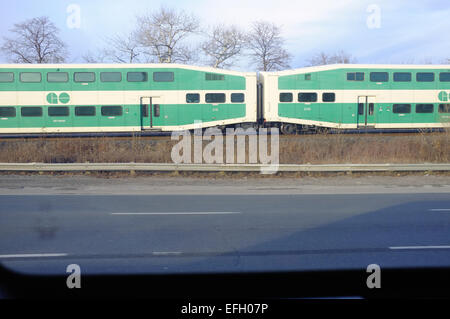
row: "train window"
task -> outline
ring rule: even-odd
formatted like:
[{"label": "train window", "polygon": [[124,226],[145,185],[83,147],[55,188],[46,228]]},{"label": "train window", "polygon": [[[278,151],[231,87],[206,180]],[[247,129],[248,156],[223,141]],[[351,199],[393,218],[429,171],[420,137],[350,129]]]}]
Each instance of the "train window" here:
[{"label": "train window", "polygon": [[122,78],[122,76],[121,72],[101,72],[100,75],[100,81],[103,82],[121,82]]},{"label": "train window", "polygon": [[48,110],[48,115],[51,116],[69,116],[69,107],[49,107]]},{"label": "train window", "polygon": [[369,103],[368,115],[373,115],[374,113],[374,103]]},{"label": "train window", "polygon": [[335,93],[323,93],[322,96],[322,101],[325,102],[335,102]]},{"label": "train window", "polygon": [[47,82],[53,83],[62,82],[68,82],[69,77],[67,72],[48,72],[47,75]]},{"label": "train window", "polygon": [[439,104],[439,113],[450,113],[450,104]]},{"label": "train window", "polygon": [[231,102],[234,103],[240,103],[244,102],[245,98],[245,95],[242,93],[232,93],[231,96]]},{"label": "train window", "polygon": [[298,96],[298,102],[316,102],[317,100],[317,93],[311,93],[307,92],[309,93],[299,93]]},{"label": "train window", "polygon": [[364,103],[358,103],[358,115],[364,115]]},{"label": "train window", "polygon": [[412,78],[411,73],[409,72],[394,72],[393,77],[394,82],[410,82]]},{"label": "train window", "polygon": [[208,93],[205,95],[205,99],[206,103],[225,103],[225,94],[223,93]]},{"label": "train window", "polygon": [[411,111],[411,104],[394,104],[393,107],[393,113],[410,113]]},{"label": "train window", "polygon": [[386,82],[390,79],[389,78],[388,72],[371,72],[370,75],[370,81],[373,82]]},{"label": "train window", "polygon": [[279,101],[282,102],[293,102],[293,94],[291,93],[280,93],[279,97]]},{"label": "train window", "polygon": [[187,94],[186,95],[186,103],[199,103],[200,101],[200,94],[196,93],[189,93]]},{"label": "train window", "polygon": [[304,80],[309,81],[311,80],[311,74],[305,74],[304,76]]},{"label": "train window", "polygon": [[148,76],[147,72],[128,72],[127,75],[127,81],[130,82],[147,82],[148,80]]},{"label": "train window", "polygon": [[122,114],[122,106],[102,106],[101,109],[101,114],[104,116],[121,116]]},{"label": "train window", "polygon": [[10,72],[0,72],[0,82],[5,83],[9,82],[13,82],[14,80],[14,73]]},{"label": "train window", "polygon": [[84,83],[93,82],[95,81],[95,73],[93,72],[75,72],[74,75],[74,82],[80,82]]},{"label": "train window", "polygon": [[41,82],[41,73],[39,72],[21,72],[20,75],[20,81],[26,83],[37,83]]},{"label": "train window", "polygon": [[347,80],[350,81],[364,81],[364,72],[351,72],[347,73]]},{"label": "train window", "polygon": [[174,80],[174,72],[154,72],[153,75],[153,81],[156,82],[173,82]]},{"label": "train window", "polygon": [[440,73],[439,77],[441,82],[450,82],[450,72],[444,72]]},{"label": "train window", "polygon": [[433,82],[434,80],[434,73],[430,72],[420,72],[416,74],[416,81],[419,82]]},{"label": "train window", "polygon": [[78,116],[95,116],[96,114],[96,108],[93,106],[79,106],[75,107],[75,115]]},{"label": "train window", "polygon": [[16,117],[16,111],[15,107],[0,107],[0,117]]},{"label": "train window", "polygon": [[211,81],[224,80],[224,75],[222,74],[209,73],[205,73],[205,80],[207,81]]},{"label": "train window", "polygon": [[38,117],[42,116],[42,107],[22,107],[21,110],[21,115],[24,117]]},{"label": "train window", "polygon": [[432,104],[416,104],[416,113],[433,113],[434,105]]}]

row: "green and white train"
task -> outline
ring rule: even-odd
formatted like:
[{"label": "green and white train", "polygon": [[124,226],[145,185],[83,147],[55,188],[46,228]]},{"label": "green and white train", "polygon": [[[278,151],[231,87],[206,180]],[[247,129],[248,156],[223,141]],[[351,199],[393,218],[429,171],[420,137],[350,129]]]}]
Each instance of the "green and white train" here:
[{"label": "green and white train", "polygon": [[277,72],[264,72],[260,74],[260,81],[263,85],[264,117],[265,121],[279,125],[283,133],[293,133],[297,131],[318,128],[351,129],[424,129],[449,127],[450,119],[450,65],[358,65],[345,64],[341,65],[329,65]]},{"label": "green and white train", "polygon": [[257,79],[255,73],[245,73],[190,66],[160,64],[124,65],[118,64],[106,65],[0,65],[0,133],[60,133],[105,132],[132,132],[149,130],[172,131],[190,129],[195,127],[226,126],[249,122],[256,122]]},{"label": "green and white train", "polygon": [[423,129],[448,127],[450,122],[450,65],[331,65],[276,72],[249,73],[173,64],[70,64],[22,65],[0,65],[0,134],[81,133],[171,131],[211,127],[221,127],[278,126],[285,135],[320,128],[349,129]]}]

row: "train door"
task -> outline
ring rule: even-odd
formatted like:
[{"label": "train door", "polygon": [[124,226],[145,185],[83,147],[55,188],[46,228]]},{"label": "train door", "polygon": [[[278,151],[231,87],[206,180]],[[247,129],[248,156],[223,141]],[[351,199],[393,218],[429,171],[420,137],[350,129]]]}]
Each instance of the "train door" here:
[{"label": "train door", "polygon": [[141,97],[140,99],[141,125],[142,129],[148,129],[152,128],[153,125],[152,120],[152,114],[151,110],[152,102],[152,98],[150,97]]},{"label": "train door", "polygon": [[360,128],[373,127],[375,124],[375,96],[358,96],[357,113],[357,127]]}]

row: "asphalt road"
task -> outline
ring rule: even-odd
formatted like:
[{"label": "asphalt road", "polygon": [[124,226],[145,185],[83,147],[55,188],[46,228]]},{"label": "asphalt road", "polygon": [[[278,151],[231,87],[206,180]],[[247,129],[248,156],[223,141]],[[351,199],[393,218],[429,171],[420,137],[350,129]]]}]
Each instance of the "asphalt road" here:
[{"label": "asphalt road", "polygon": [[405,267],[450,266],[450,197],[448,192],[408,193],[355,194],[276,194],[244,195],[229,194],[185,195],[181,194],[165,195],[0,195],[0,263],[17,272],[39,274],[64,274],[68,264],[78,264],[85,274],[228,272],[286,270],[363,269],[370,264],[377,264],[381,267]]}]

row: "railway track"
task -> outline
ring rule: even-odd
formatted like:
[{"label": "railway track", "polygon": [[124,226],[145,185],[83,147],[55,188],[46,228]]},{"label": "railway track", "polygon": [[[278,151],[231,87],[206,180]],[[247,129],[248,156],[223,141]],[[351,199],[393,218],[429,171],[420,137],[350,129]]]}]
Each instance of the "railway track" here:
[{"label": "railway track", "polygon": [[[86,140],[103,138],[113,140],[129,140],[134,138],[144,140],[153,140],[157,141],[162,140],[166,141],[171,139],[171,132],[131,132],[129,133],[111,133],[101,134],[95,133],[73,134],[0,134],[0,141],[9,141],[34,139],[49,140],[57,140],[62,139],[66,140],[75,139],[82,139]],[[446,131],[442,129],[434,129],[432,130],[346,130],[344,131],[332,130],[324,132],[301,132],[297,134],[286,135],[280,134],[281,139],[293,139],[300,138],[304,136],[316,136],[339,135],[351,135],[374,136],[380,135],[387,136],[411,136],[419,134],[433,135],[446,133]]]}]

